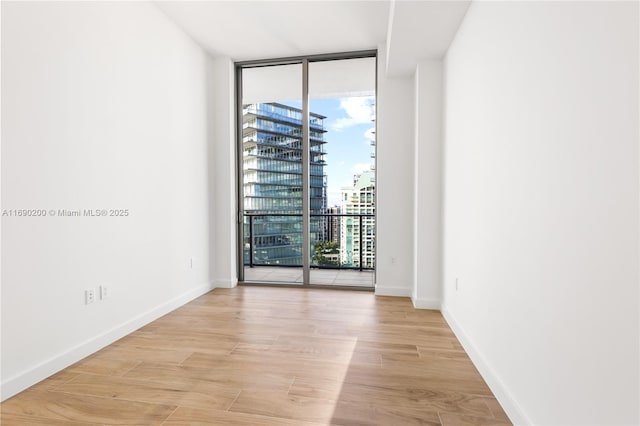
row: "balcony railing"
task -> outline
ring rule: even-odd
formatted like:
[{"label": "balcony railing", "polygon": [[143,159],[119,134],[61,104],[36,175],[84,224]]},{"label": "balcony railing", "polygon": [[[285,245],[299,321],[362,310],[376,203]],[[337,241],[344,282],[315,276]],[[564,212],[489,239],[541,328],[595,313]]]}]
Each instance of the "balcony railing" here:
[{"label": "balcony railing", "polygon": [[[336,214],[310,214],[311,254],[311,267],[322,269],[353,269],[362,271],[375,269],[375,214]],[[298,267],[302,266],[302,214],[294,213],[244,213],[244,265],[249,267],[260,266],[269,266]]]}]

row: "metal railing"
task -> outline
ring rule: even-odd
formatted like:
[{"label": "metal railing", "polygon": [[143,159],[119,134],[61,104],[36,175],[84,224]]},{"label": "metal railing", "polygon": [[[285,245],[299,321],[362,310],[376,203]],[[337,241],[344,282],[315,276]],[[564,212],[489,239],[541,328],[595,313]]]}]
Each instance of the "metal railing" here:
[{"label": "metal railing", "polygon": [[[302,218],[303,214],[293,213],[252,213],[244,212],[245,228],[244,234],[245,244],[244,265],[249,267],[260,266],[281,266],[286,267],[295,266],[302,267],[301,242],[295,242],[296,238],[289,239],[290,236],[301,235],[302,229],[302,221],[288,220],[277,222],[266,220],[262,221],[259,219],[276,218]],[[373,253],[375,249],[375,224],[371,223],[365,224],[363,218],[375,219],[375,214],[319,214],[311,213],[310,218],[330,218],[357,218],[358,235],[358,265],[343,264],[340,260],[337,265],[312,264],[312,268],[327,269],[355,269],[361,271],[375,269],[375,255],[373,258],[371,264],[365,265],[364,255],[365,251],[365,240],[374,247],[366,249],[369,253]],[[288,262],[280,263],[280,259],[256,259],[256,252],[261,249],[265,251],[279,248],[286,248],[290,250],[289,256],[283,256],[282,260],[299,257],[300,263]],[[298,232],[276,230],[269,233],[256,234],[255,229],[256,225],[280,225],[284,224],[291,225],[300,222],[300,231]],[[260,246],[256,245],[256,238],[271,237],[280,238],[280,244],[264,245]],[[328,228],[322,230],[318,229],[314,232],[317,236],[328,232]],[[339,242],[338,253],[330,253],[341,255],[348,247],[341,247]],[[321,221],[316,225],[328,227],[328,221]],[[326,241],[330,240],[316,238],[316,242]],[[356,234],[352,232],[352,239]],[[365,234],[365,226],[368,232]],[[338,226],[342,228],[341,222]]]}]

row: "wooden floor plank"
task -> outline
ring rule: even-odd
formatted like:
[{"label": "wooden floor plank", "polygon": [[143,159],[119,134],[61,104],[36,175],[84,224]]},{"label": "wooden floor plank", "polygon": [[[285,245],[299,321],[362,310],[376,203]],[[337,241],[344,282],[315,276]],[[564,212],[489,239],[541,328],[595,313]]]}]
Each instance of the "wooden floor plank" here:
[{"label": "wooden floor plank", "polygon": [[85,421],[79,422],[68,420],[59,420],[48,418],[42,418],[30,415],[13,414],[4,412],[0,414],[0,424],[3,426],[77,426],[100,426],[100,423],[88,423]]},{"label": "wooden floor plank", "polygon": [[87,395],[73,395],[52,391],[28,390],[2,404],[2,414],[29,416],[50,419],[54,421],[81,422],[100,424],[111,424],[115,425],[134,424],[160,425],[178,407],[174,405],[167,405],[153,404],[96,397]]},{"label": "wooden floor plank", "polygon": [[164,316],[1,404],[1,425],[104,425],[117,424],[281,426],[426,425],[436,426],[507,425],[509,420],[439,312],[414,309],[409,298],[379,297],[367,292],[265,287],[240,287],[232,289],[217,289]]},{"label": "wooden floor plank", "polygon": [[485,398],[485,402],[489,408],[494,418],[505,422],[509,422],[509,419],[497,400],[494,398]]},{"label": "wooden floor plank", "polygon": [[135,361],[145,361],[180,364],[190,356],[194,352],[186,350],[169,350],[165,349],[159,352],[156,348],[141,347],[124,343],[120,344],[115,344],[99,352],[96,357],[98,359],[122,360],[123,359]]},{"label": "wooden floor plank", "polygon": [[142,363],[127,373],[125,377],[135,378],[163,383],[167,381],[187,378],[192,380],[206,382],[216,385],[242,389],[247,388],[270,390],[287,390],[293,381],[294,376],[290,374],[275,373],[265,370],[258,372],[245,369],[243,365],[230,366],[214,365],[208,368],[199,368],[188,365],[180,366],[165,364]]},{"label": "wooden floor plank", "polygon": [[509,421],[486,417],[481,417],[467,416],[451,413],[441,413],[440,415],[442,426],[499,426],[512,425]]},{"label": "wooden floor plank", "polygon": [[236,401],[234,402],[229,411],[250,414],[256,414],[271,417],[284,418],[294,420],[299,420],[326,424],[331,422],[336,402],[319,398],[309,398],[290,395],[286,392],[243,390]]},{"label": "wooden floor plank", "polygon": [[88,395],[123,400],[161,404],[176,405],[195,408],[212,408],[224,410],[228,409],[240,393],[240,389],[218,385],[204,381],[184,379],[167,381],[163,383],[156,381],[133,379],[126,377],[106,377],[91,375],[81,375],[56,388],[54,391],[79,395]]},{"label": "wooden floor plank", "polygon": [[237,426],[320,426],[325,423],[314,423],[295,420],[242,413],[209,409],[198,409],[179,407],[163,424],[163,426],[205,426],[214,425]]},{"label": "wooden floor plank", "polygon": [[44,390],[51,390],[65,383],[78,376],[80,374],[72,372],[70,369],[65,369],[53,375],[42,381],[38,384],[38,388]]},{"label": "wooden floor plank", "polygon": [[121,376],[123,375],[136,366],[140,364],[140,361],[136,359],[113,359],[103,358],[101,352],[100,352],[84,359],[68,368],[66,371],[72,373],[83,373],[110,376]]},{"label": "wooden floor plank", "polygon": [[302,378],[297,377],[289,391],[290,395],[320,398],[356,404],[373,404],[380,406],[405,407],[415,409],[428,409],[435,412],[439,411],[459,413],[468,415],[485,416],[492,416],[492,413],[487,405],[484,397],[452,391],[445,391],[416,388],[395,389],[384,386],[372,386],[348,383],[342,381]]},{"label": "wooden floor plank", "polygon": [[336,406],[333,413],[331,423],[332,425],[349,426],[386,426],[391,425],[414,426],[439,426],[441,425],[438,413],[427,408],[420,408],[394,407],[390,405],[381,406],[372,404],[356,404],[339,402]]}]

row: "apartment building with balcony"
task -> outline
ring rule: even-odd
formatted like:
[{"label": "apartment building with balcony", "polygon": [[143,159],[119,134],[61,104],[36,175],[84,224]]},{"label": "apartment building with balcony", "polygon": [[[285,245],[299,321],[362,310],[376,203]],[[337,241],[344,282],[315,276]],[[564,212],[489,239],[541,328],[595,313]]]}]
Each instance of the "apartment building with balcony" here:
[{"label": "apartment building with balcony", "polygon": [[[272,102],[243,105],[243,161],[243,175],[244,211],[247,218],[244,222],[246,239],[244,258],[245,264],[292,266],[302,265],[302,110],[285,104]],[[324,116],[310,112],[310,155],[309,162],[310,210],[312,214],[325,213],[327,203],[325,165],[325,129],[323,124]],[[311,232],[317,240],[324,240],[326,231],[324,218],[310,222]]]},{"label": "apartment building with balcony", "polygon": [[345,249],[341,250],[341,265],[372,270],[375,266],[375,171],[368,170],[354,176],[353,186],[341,189],[342,211],[346,214],[359,216],[345,216],[340,218],[340,235],[341,247]]}]

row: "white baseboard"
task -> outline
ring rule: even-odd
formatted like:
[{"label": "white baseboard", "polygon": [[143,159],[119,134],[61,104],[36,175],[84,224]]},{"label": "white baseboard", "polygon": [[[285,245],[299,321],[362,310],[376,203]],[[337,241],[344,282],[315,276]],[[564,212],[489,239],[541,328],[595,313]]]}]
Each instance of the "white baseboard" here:
[{"label": "white baseboard", "polygon": [[472,342],[448,309],[443,303],[441,311],[445,319],[475,366],[514,425],[532,425],[533,423],[525,413],[502,381],[488,363],[485,358]]},{"label": "white baseboard", "polygon": [[229,280],[231,279],[217,279],[215,282],[215,287],[218,288],[234,288],[236,287],[238,282],[237,279]]},{"label": "white baseboard", "polygon": [[406,297],[411,297],[412,290],[410,288],[402,287],[387,287],[377,284],[375,288],[375,296],[385,296]]},{"label": "white baseboard", "polygon": [[0,400],[3,401],[28,388],[112,343],[160,317],[180,307],[194,299],[212,290],[214,286],[210,283],[206,283],[184,293],[101,334],[85,341],[54,357],[47,360],[24,372],[12,377],[0,384]]},{"label": "white baseboard", "polygon": [[419,298],[412,296],[412,301],[414,308],[418,309],[441,310],[441,300],[437,299],[433,299]]}]

